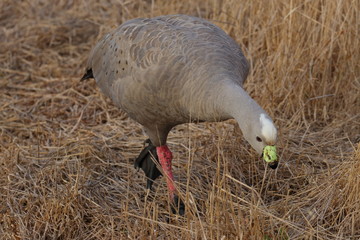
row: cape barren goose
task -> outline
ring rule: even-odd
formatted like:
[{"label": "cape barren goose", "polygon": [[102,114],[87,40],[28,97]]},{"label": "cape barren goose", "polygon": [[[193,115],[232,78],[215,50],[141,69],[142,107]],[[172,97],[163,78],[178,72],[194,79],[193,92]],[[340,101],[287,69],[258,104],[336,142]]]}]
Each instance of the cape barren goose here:
[{"label": "cape barren goose", "polygon": [[181,215],[184,211],[184,204],[178,199],[178,194],[173,182],[174,178],[171,167],[172,155],[166,143],[169,131],[178,124],[202,121],[222,121],[232,118],[236,119],[245,138],[258,153],[263,155],[264,159],[272,169],[277,167],[277,159],[275,146],[277,134],[277,130],[268,114],[243,90],[242,85],[247,76],[249,69],[248,63],[237,43],[218,27],[204,19],[183,15],[170,15],[151,18],[141,18],[128,21],[102,38],[93,49],[90,55],[85,74],[82,79],[94,78],[104,94],[112,99],[115,105],[122,109],[133,119],[141,124],[149,137],[148,144],[135,161],[135,167],[143,169],[148,179],[147,188],[151,188],[152,182],[161,174],[152,160],[152,155],[159,162],[166,177],[169,196],[173,203],[179,204],[177,209]]}]

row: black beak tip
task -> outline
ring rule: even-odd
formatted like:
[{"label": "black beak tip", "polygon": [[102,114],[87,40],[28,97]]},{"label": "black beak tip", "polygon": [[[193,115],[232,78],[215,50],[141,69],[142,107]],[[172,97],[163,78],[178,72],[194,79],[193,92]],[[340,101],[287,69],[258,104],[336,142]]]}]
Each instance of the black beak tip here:
[{"label": "black beak tip", "polygon": [[276,169],[278,166],[278,161],[274,161],[274,162],[269,163],[269,167],[273,169]]}]

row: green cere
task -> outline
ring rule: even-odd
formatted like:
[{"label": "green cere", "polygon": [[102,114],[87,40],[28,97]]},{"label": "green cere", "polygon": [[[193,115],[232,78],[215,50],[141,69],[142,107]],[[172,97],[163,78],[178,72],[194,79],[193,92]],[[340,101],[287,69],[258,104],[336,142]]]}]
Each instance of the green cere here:
[{"label": "green cere", "polygon": [[263,151],[263,159],[264,157],[265,162],[269,163],[277,161],[276,146],[271,146],[269,145],[265,147]]}]

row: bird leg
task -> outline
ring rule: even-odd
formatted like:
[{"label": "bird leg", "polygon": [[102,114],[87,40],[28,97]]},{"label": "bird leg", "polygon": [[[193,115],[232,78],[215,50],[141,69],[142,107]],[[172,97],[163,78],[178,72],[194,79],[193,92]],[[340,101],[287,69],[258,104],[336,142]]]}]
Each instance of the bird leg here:
[{"label": "bird leg", "polygon": [[172,153],[167,146],[168,145],[164,145],[156,148],[157,154],[159,158],[159,161],[165,174],[168,188],[170,197],[172,201],[174,199],[174,195],[176,190],[174,184],[174,179],[172,171]]},{"label": "bird leg", "polygon": [[166,146],[168,145],[162,145],[164,146],[156,147],[157,154],[159,158],[159,161],[161,165],[166,178],[169,195],[171,200],[174,204],[176,208],[172,208],[173,213],[177,212],[181,215],[184,215],[185,210],[185,206],[176,193],[176,189],[174,183],[174,177],[172,171],[172,153],[168,147]]},{"label": "bird leg", "polygon": [[142,169],[148,179],[147,182],[147,189],[151,189],[154,180],[162,174],[157,167],[155,161],[159,162],[165,174],[170,197],[172,204],[171,208],[173,213],[177,212],[181,215],[184,215],[185,207],[183,203],[176,193],[176,189],[174,183],[174,179],[172,171],[172,154],[167,145],[164,145],[159,147],[155,147],[149,139],[144,142],[148,144],[141,152],[133,164],[136,169]]}]

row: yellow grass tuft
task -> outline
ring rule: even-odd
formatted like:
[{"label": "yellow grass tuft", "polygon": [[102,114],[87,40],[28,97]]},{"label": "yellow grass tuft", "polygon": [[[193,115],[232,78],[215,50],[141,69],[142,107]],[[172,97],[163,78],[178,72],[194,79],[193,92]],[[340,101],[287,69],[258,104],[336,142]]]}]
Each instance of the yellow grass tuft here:
[{"label": "yellow grass tuft", "polygon": [[[283,0],[223,1],[169,1],[165,0],[103,1],[18,1],[2,0],[0,4],[0,239],[277,239],[360,239],[360,233],[360,64],[360,1]],[[273,117],[280,132],[278,147],[280,165],[276,171],[270,170],[244,140],[235,121],[182,125],[175,128],[169,136],[169,145],[175,154],[174,168],[177,184],[187,208],[185,218],[170,214],[164,178],[157,179],[153,192],[146,193],[144,174],[133,169],[133,160],[139,153],[146,138],[139,125],[130,119],[101,94],[94,81],[80,81],[89,52],[101,36],[129,18],[181,13],[208,18],[230,34],[242,47],[251,64],[251,72],[245,85],[246,89]]]}]

